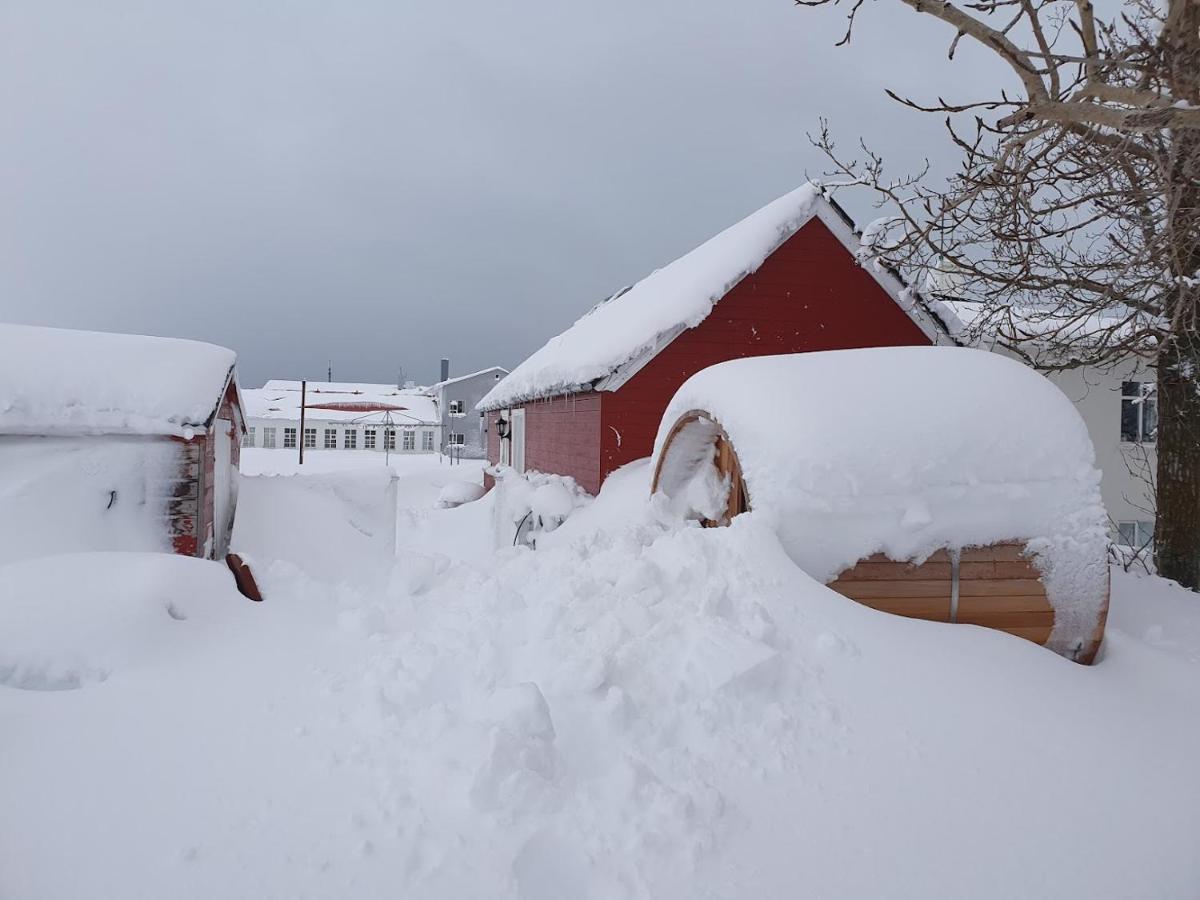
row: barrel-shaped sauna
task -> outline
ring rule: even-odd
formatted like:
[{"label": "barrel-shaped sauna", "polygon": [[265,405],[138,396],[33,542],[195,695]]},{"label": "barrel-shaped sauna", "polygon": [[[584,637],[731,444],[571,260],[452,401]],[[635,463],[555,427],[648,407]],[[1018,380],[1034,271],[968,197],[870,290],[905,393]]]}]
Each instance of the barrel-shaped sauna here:
[{"label": "barrel-shaped sauna", "polygon": [[782,545],[801,568],[845,596],[882,611],[928,620],[990,627],[1035,642],[1082,663],[1092,663],[1102,641],[1108,604],[1107,524],[1090,437],[1074,406],[1051,382],[1029,368],[996,354],[962,348],[907,347],[836,351],[736,360],[706,369],[686,381],[669,404],[657,436],[652,491],[666,495],[668,504],[708,525],[722,525],[750,509],[771,516]]}]

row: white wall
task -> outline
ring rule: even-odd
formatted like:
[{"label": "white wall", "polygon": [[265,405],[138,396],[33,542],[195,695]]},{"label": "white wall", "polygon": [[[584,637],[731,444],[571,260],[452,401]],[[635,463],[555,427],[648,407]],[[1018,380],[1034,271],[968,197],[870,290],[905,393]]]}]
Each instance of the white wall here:
[{"label": "white wall", "polygon": [[1096,452],[1096,462],[1102,473],[1102,492],[1105,505],[1113,521],[1152,521],[1154,505],[1152,483],[1156,462],[1155,444],[1125,444],[1121,439],[1121,386],[1123,381],[1154,381],[1154,374],[1138,362],[1128,362],[1109,370],[1086,368],[1051,374],[1050,379],[1072,400],[1088,427]]}]

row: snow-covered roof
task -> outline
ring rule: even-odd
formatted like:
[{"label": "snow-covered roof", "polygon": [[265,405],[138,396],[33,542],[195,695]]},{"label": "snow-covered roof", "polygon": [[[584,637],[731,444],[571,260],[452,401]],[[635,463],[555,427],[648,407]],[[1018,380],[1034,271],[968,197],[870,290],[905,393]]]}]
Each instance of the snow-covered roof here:
[{"label": "snow-covered roof", "polygon": [[[826,581],[863,558],[879,551],[896,560],[922,559],[941,547],[955,549],[1011,541],[1027,542],[1045,576],[1048,597],[1057,614],[1052,644],[1068,645],[1090,629],[1107,588],[1107,523],[1088,429],[1071,402],[1049,379],[1008,357],[980,350],[950,347],[898,347],[832,351],[741,359],[719,364],[693,375],[670,400],[657,436],[654,455],[659,458],[672,427],[685,413],[702,409],[721,425],[737,453],[752,509],[776,517],[781,541],[794,560],[813,577]],[[660,487],[671,496],[690,486],[690,472],[712,447],[702,436],[685,435],[679,451],[661,462]]]},{"label": "snow-covered roof", "polygon": [[47,435],[101,434],[156,434],[185,436],[190,430],[205,427],[219,404],[232,373],[237,356],[232,350],[211,344],[187,340],[0,323],[0,433]]},{"label": "snow-covered roof", "polygon": [[968,298],[943,296],[935,299],[940,316],[956,339],[964,345],[992,349],[999,345],[1019,346],[1032,358],[1044,360],[1086,359],[1107,348],[1124,347],[1131,343],[1143,345],[1148,352],[1153,346],[1158,332],[1165,328],[1161,320],[1133,309],[1116,306],[1097,312],[1037,308],[1029,305],[990,305]]},{"label": "snow-covered roof", "polygon": [[[716,303],[745,277],[756,271],[774,251],[814,217],[819,218],[853,255],[860,250],[859,236],[848,217],[812,183],[807,183],[772,202],[642,280],[596,305],[565,331],[555,337],[518,366],[478,403],[478,410],[493,409],[539,397],[575,391],[589,385],[601,390],[615,390],[624,381],[619,376],[598,384],[601,379],[620,374],[623,367],[634,371],[683,330],[696,326],[707,317]],[[925,309],[922,299],[887,268],[870,266],[866,269],[933,341],[945,339],[944,327]]]},{"label": "snow-covered roof", "polygon": [[472,373],[454,377],[437,382],[426,389],[426,393],[434,394],[444,387],[491,373],[497,373],[500,375],[505,375],[509,374],[509,370],[498,366],[493,366]]},{"label": "snow-covered roof", "polygon": [[[314,421],[372,424],[382,424],[389,413],[393,422],[399,425],[438,424],[440,420],[435,400],[426,393],[427,388],[402,388],[388,384],[314,382],[309,381],[305,398],[307,409],[306,417]],[[254,419],[300,420],[301,381],[271,380],[263,388],[243,390],[246,417]]]}]

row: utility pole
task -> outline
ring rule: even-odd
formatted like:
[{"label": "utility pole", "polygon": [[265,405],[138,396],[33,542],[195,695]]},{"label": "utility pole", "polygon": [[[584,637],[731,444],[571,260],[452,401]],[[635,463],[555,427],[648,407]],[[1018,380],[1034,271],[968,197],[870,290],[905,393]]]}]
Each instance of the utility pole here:
[{"label": "utility pole", "polygon": [[298,435],[299,459],[299,465],[303,465],[304,459],[305,428],[306,412],[306,380],[302,380],[302,393],[300,415],[300,434]]}]

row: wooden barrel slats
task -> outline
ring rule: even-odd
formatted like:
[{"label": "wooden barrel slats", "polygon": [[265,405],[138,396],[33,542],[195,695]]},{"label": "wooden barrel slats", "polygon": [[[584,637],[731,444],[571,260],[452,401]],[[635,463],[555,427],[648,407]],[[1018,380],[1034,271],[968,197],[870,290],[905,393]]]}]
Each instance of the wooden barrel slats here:
[{"label": "wooden barrel slats", "polygon": [[1024,557],[1021,544],[1001,544],[963,550],[958,556],[958,601],[954,607],[954,559],[948,551],[940,550],[918,565],[892,560],[878,553],[845,570],[829,586],[835,591],[877,610],[934,621],[974,624],[1003,631],[1039,643],[1047,642],[1054,623],[1054,611],[1047,599],[1044,586],[1034,565]]}]

